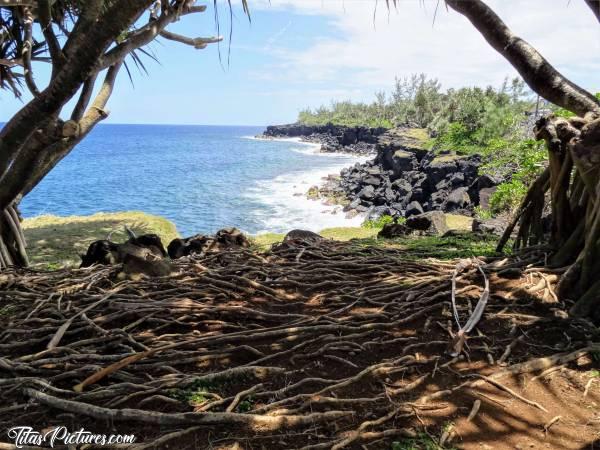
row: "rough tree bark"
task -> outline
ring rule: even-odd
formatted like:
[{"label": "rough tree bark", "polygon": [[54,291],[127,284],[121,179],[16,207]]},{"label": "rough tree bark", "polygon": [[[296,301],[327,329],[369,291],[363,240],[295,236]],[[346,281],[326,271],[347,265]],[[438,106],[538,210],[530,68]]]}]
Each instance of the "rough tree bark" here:
[{"label": "rough tree bark", "polygon": [[[570,120],[552,116],[539,120],[535,127],[536,138],[546,140],[549,154],[549,166],[531,187],[517,213],[515,222],[511,224],[499,242],[498,251],[502,250],[518,220],[520,226],[515,243],[516,249],[541,242],[544,238],[541,226],[545,200],[549,199],[552,215],[552,228],[549,243],[555,250],[548,263],[555,267],[568,266],[558,285],[558,294],[563,299],[576,301],[570,312],[581,316],[597,315],[600,319],[600,282],[596,279],[600,269],[600,100],[563,76],[531,45],[514,34],[493,10],[480,0],[446,0],[447,5],[470,20],[491,46],[509,61],[533,90],[544,98],[578,115]],[[585,0],[588,4],[600,22],[600,0]]]},{"label": "rough tree bark", "polygon": [[466,17],[483,36],[490,45],[504,57],[519,73],[530,87],[537,93],[549,101],[581,116],[591,111],[600,113],[600,103],[593,95],[575,84],[562,75],[532,46],[527,42],[514,34],[494,11],[481,0],[446,0],[447,5]]},{"label": "rough tree bark", "polygon": [[[126,57],[160,36],[198,48],[204,48],[208,43],[217,42],[221,38],[192,38],[165,31],[166,27],[184,16],[205,11],[206,6],[193,6],[194,1],[184,0],[163,1],[159,4],[153,0],[139,0],[134,2],[119,0],[107,3],[102,0],[85,1],[79,11],[79,2],[62,2],[77,18],[62,45],[54,32],[54,26],[66,27],[62,17],[55,17],[57,5],[48,0],[35,2],[9,2],[0,6],[14,18],[17,32],[13,37],[15,46],[12,64],[23,67],[23,77],[33,98],[5,124],[0,133],[0,268],[9,265],[27,265],[27,258],[17,205],[24,196],[101,121],[109,115],[106,106],[112,92],[116,78]],[[42,90],[36,85],[31,64],[31,50],[33,46],[33,25],[38,22],[52,65],[52,73],[48,85]],[[78,95],[77,102],[68,120],[60,119],[66,104]],[[92,102],[92,96],[96,80],[106,70],[100,90]],[[146,24],[133,29],[145,12],[150,12],[150,17]],[[57,15],[64,17],[65,9]]]}]

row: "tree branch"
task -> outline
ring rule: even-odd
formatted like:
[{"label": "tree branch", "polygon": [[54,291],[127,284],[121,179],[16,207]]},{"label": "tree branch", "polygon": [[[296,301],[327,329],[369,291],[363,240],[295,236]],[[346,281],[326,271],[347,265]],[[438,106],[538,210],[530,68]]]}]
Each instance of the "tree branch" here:
[{"label": "tree branch", "polygon": [[29,7],[24,7],[24,38],[21,55],[22,57],[24,69],[24,75],[27,86],[33,96],[35,97],[39,96],[40,92],[34,80],[32,70],[31,62],[33,43],[32,33],[33,23],[33,15]]},{"label": "tree branch", "polygon": [[204,49],[207,45],[211,43],[215,43],[219,42],[223,40],[223,36],[210,37],[206,38],[202,37],[192,38],[174,33],[170,32],[166,30],[162,30],[159,34],[163,38],[181,43],[192,46],[196,49]]},{"label": "tree branch", "polygon": [[105,109],[107,103],[113,91],[117,75],[124,61],[121,61],[109,68],[102,85],[92,104],[79,123],[79,133],[85,135],[100,121],[104,119],[108,116],[108,112]]},{"label": "tree branch", "polygon": [[[25,196],[82,140],[86,137],[96,124],[108,117],[105,107],[113,91],[116,78],[123,63],[119,63],[108,70],[101,88],[91,106],[77,125],[77,133],[70,137],[56,140],[53,144],[48,145],[37,151],[35,157],[26,162],[30,175],[19,182],[14,183],[13,192],[19,191],[21,196]],[[91,95],[96,77],[86,80],[89,91],[85,95],[89,100],[82,100],[84,91],[80,97],[78,104],[88,103]],[[0,194],[0,203],[3,198]]]},{"label": "tree branch", "polygon": [[586,4],[591,8],[597,19],[600,23],[600,0],[585,0]]},{"label": "tree branch", "polygon": [[[160,34],[165,31],[166,26],[178,20],[182,16],[204,12],[207,8],[204,6],[191,6],[184,9],[180,12],[167,11],[163,10],[160,17],[156,20],[154,20],[132,33],[126,40],[110,50],[102,57],[101,67],[105,69],[124,59],[131,52],[150,43]],[[191,39],[181,35],[181,39]],[[206,41],[203,43],[211,43]],[[169,33],[177,36],[174,33]]]},{"label": "tree branch", "polygon": [[447,5],[467,18],[483,36],[490,45],[509,61],[533,90],[549,101],[581,116],[591,111],[600,114],[600,102],[592,95],[566,78],[560,73],[531,45],[513,33],[493,10],[480,0],[446,0]]},{"label": "tree branch", "polygon": [[71,116],[71,120],[79,121],[82,117],[89,103],[97,77],[97,73],[95,73],[87,79],[84,83],[80,96]]},{"label": "tree branch", "polygon": [[122,31],[128,28],[151,4],[153,0],[136,0],[135,2],[123,1],[115,2],[105,9],[99,19],[103,25],[91,27],[84,33],[76,37],[72,45],[72,50],[69,56],[75,62],[62,67],[47,88],[15,114],[0,132],[0,183],[4,182],[7,176],[7,170],[27,141],[43,121],[59,112],[62,108],[76,93],[92,72],[99,70],[98,61],[101,56]]},{"label": "tree branch", "polygon": [[38,0],[38,15],[42,32],[46,41],[53,64],[52,76],[55,76],[57,70],[61,67],[65,60],[64,56],[57,38],[52,28],[51,5],[49,0]]}]

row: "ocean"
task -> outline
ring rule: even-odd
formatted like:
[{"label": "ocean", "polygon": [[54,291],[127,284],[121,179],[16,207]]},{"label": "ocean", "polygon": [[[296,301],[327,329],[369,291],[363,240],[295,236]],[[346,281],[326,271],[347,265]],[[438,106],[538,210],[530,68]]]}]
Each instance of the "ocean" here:
[{"label": "ocean", "polygon": [[216,126],[128,125],[100,124],[22,201],[21,212],[26,217],[48,214],[64,216],[135,210],[163,216],[174,222],[183,237],[199,233],[213,233],[221,228],[235,226],[247,233],[284,232],[297,228],[319,231],[324,228],[340,226],[358,226],[364,218],[346,219],[340,207],[324,205],[321,201],[308,200],[305,194],[309,187],[323,182],[322,177],[366,159],[352,155],[318,153],[318,146],[291,140],[265,140],[252,138],[263,131],[262,127]]}]

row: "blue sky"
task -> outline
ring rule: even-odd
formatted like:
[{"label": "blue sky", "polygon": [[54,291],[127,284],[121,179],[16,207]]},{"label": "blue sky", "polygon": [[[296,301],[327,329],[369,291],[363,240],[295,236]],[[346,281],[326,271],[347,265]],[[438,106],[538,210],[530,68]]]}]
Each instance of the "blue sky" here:
[{"label": "blue sky", "polygon": [[[505,76],[515,75],[513,69],[490,48],[465,18],[441,6],[433,23],[436,1],[426,0],[423,5],[417,0],[400,0],[398,9],[388,12],[381,0],[375,12],[375,0],[249,0],[252,16],[250,24],[234,0],[233,34],[229,67],[227,64],[227,40],[219,46],[223,65],[219,62],[219,49],[215,44],[202,51],[164,40],[151,44],[161,64],[146,60],[149,76],[138,72],[132,64],[134,86],[122,71],[115,92],[109,103],[110,115],[106,122],[124,123],[219,124],[262,125],[294,121],[300,109],[329,103],[331,99],[372,100],[375,91],[391,89],[395,76],[403,77],[420,71],[439,78],[444,87],[499,84]],[[592,14],[580,0],[492,0],[488,2],[517,33],[533,44],[556,66],[574,81],[591,90],[600,91],[600,28]],[[193,36],[216,35],[212,1],[206,13],[183,19],[168,29]],[[5,121],[23,105],[6,92],[0,92],[0,121]],[[220,0],[221,34],[228,36],[229,20],[226,3]],[[44,68],[36,68],[36,78],[42,82],[47,72]]]}]

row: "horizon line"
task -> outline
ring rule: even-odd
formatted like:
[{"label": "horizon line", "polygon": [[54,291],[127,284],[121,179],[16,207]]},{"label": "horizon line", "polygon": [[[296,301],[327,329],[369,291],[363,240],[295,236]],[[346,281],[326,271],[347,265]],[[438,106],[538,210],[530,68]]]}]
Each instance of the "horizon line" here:
[{"label": "horizon line", "polygon": [[[252,124],[202,124],[180,123],[139,123],[117,122],[110,122],[104,123],[100,122],[95,126],[112,125],[148,125],[171,126],[195,126],[234,127],[266,127],[269,125],[261,124],[256,125]],[[8,122],[0,120],[0,126],[5,124]]]}]

